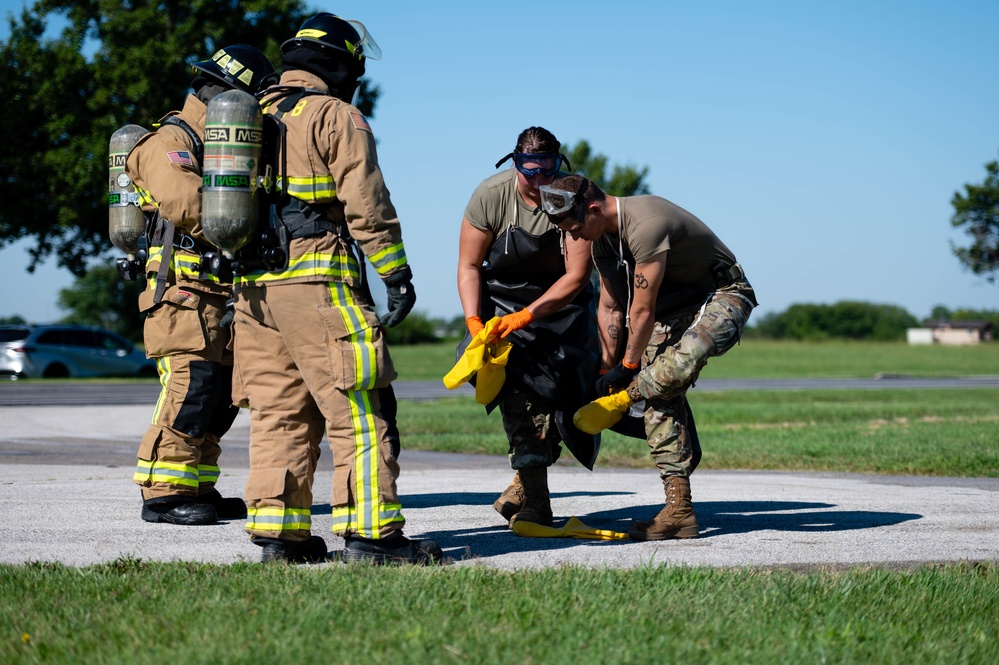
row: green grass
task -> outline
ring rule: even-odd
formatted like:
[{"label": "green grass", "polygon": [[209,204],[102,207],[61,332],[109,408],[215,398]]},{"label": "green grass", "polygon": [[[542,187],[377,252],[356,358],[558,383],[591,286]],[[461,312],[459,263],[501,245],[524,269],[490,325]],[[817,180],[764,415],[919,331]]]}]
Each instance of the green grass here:
[{"label": "green grass", "polygon": [[[850,342],[827,342],[817,343],[758,340],[746,340],[722,357],[711,361],[701,376],[713,378],[787,378],[791,377],[870,378],[878,374],[896,374],[908,376],[933,377],[980,375],[999,375],[999,343],[960,347],[934,345],[930,346],[911,346],[904,343]],[[440,380],[455,363],[455,342],[428,345],[392,346],[391,353],[401,380]]]},{"label": "green grass", "polygon": [[[128,559],[77,569],[56,564],[0,565],[0,663],[378,663],[683,663],[687,664],[856,663],[999,663],[999,564],[994,562],[912,567],[779,569],[651,566],[625,570],[566,567],[509,572],[484,566],[455,566],[438,569],[314,567],[153,563]],[[689,394],[704,451],[701,469],[776,469],[986,477],[999,476],[999,389],[766,392],[694,390]],[[870,377],[877,373],[931,376],[999,374],[999,345],[957,348],[845,343],[802,344],[749,341],[707,367],[704,377]],[[498,412],[490,416],[469,397],[454,397],[431,402],[399,402],[404,448],[505,455],[507,451]],[[401,380],[439,380],[453,363],[453,344],[392,348]],[[605,433],[598,466],[651,467],[645,442]]]},{"label": "green grass", "polygon": [[[999,477],[999,389],[977,388],[945,390],[896,389],[892,390],[748,391],[702,392],[696,389],[689,394],[703,451],[700,469],[758,469],[981,477]],[[490,415],[469,396],[425,402],[399,402],[399,423],[406,449],[482,454],[507,454],[507,444],[498,410]],[[598,467],[652,467],[646,443],[607,431],[603,434]],[[571,457],[564,451],[563,461]]]},{"label": "green grass", "polygon": [[625,571],[564,568],[512,573],[479,566],[439,569],[324,566],[312,569],[244,564],[228,566],[122,560],[79,570],[58,565],[0,566],[0,662],[7,663],[377,663],[740,663],[994,663],[999,657],[999,567],[990,564],[954,565],[898,570],[859,568],[802,572],[787,570],[648,567]]}]

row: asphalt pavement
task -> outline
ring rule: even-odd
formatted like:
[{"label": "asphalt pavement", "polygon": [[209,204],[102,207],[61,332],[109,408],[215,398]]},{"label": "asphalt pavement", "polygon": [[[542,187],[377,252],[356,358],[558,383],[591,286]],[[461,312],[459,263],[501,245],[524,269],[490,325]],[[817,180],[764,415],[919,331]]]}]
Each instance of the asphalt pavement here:
[{"label": "asphalt pavement", "polygon": [[[403,450],[399,483],[409,537],[436,539],[454,565],[482,565],[506,569],[575,565],[591,567],[680,566],[841,566],[866,564],[904,566],[927,562],[999,560],[999,479],[924,478],[818,473],[699,471],[690,480],[701,533],[698,539],[660,542],[604,541],[563,538],[523,538],[512,533],[491,506],[512,475],[505,457],[437,454]],[[106,405],[98,406],[0,406],[0,563],[56,561],[79,567],[129,556],[146,560],[227,563],[258,560],[260,550],[249,542],[241,520],[194,528],[142,522],[139,490],[131,481],[137,442],[149,421],[150,405]],[[662,486],[654,469],[588,471],[573,462],[551,469],[550,484],[557,526],[573,515],[595,529],[626,532],[632,519],[649,519],[663,506]],[[248,415],[243,411],[225,440],[219,489],[227,496],[241,496],[247,475]],[[324,537],[332,554],[344,544],[330,533],[331,459],[325,443],[314,490],[313,533]]]}]

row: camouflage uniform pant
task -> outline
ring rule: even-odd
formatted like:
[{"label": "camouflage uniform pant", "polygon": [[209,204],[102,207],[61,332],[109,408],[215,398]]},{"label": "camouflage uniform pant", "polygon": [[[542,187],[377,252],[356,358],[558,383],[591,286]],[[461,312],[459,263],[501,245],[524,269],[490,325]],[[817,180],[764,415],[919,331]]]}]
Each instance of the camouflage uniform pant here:
[{"label": "camouflage uniform pant", "polygon": [[691,434],[692,416],[686,403],[685,393],[694,383],[710,358],[722,355],[738,342],[755,303],[751,288],[744,282],[738,282],[713,293],[702,306],[685,310],[655,323],[653,333],[645,352],[642,371],[638,374],[638,390],[646,400],[644,414],[647,439],[651,455],[663,479],[672,476],[689,476],[699,457],[699,447]]},{"label": "camouflage uniform pant", "polygon": [[545,399],[530,392],[518,391],[504,398],[499,405],[504,427],[509,443],[508,456],[513,469],[551,466],[559,458],[561,451],[559,443],[561,438],[554,420],[555,406]]}]

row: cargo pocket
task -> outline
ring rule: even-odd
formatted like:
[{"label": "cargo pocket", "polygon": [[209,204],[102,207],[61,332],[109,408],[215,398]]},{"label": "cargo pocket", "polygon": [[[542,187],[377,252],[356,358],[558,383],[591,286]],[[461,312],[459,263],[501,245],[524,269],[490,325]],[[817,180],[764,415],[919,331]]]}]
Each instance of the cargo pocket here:
[{"label": "cargo pocket", "polygon": [[387,348],[383,331],[374,313],[359,307],[323,307],[318,309],[328,336],[328,350],[332,377],[340,390],[369,390],[387,387],[397,376]]},{"label": "cargo pocket", "polygon": [[251,469],[247,481],[245,496],[247,502],[266,499],[283,500],[287,484],[288,470],[284,467],[277,468]]},{"label": "cargo pocket", "polygon": [[147,315],[144,325],[144,343],[147,356],[151,358],[159,358],[179,353],[203,351],[207,346],[207,340],[199,312],[200,296],[196,292],[176,286],[171,286],[165,290],[160,303],[153,303],[154,292],[150,290],[144,291],[139,298],[139,310]]}]

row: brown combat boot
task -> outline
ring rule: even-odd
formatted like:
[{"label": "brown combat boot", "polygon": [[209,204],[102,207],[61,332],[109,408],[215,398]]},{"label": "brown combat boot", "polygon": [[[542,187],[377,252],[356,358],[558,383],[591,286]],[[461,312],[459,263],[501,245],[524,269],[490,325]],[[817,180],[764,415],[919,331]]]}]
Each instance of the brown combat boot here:
[{"label": "brown combat boot", "polygon": [[690,538],[697,538],[699,533],[696,517],[691,501],[689,478],[676,476],[672,476],[664,480],[666,505],[653,520],[633,523],[628,533],[632,540],[642,541]]},{"label": "brown combat boot", "polygon": [[522,485],[519,472],[516,471],[512,482],[494,503],[493,507],[502,517],[508,521],[520,510],[525,501],[523,485]]},{"label": "brown combat boot", "polygon": [[519,521],[529,522],[548,526],[552,526],[553,516],[550,501],[546,467],[533,467],[518,470],[524,494],[524,500],[519,511],[510,518],[510,526]]}]

